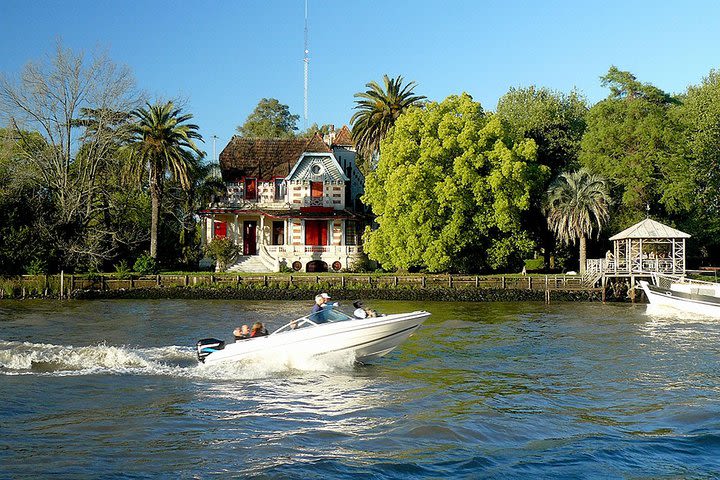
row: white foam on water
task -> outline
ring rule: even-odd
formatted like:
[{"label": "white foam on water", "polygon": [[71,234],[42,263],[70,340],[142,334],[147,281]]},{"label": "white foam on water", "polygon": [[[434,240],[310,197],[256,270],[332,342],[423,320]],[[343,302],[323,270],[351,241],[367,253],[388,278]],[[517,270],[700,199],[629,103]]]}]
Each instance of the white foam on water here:
[{"label": "white foam on water", "polygon": [[197,364],[194,347],[184,346],[170,346],[146,348],[136,348],[103,344],[84,346],[71,346],[24,342],[10,342],[0,340],[0,375],[49,375],[56,376],[106,374],[157,375],[212,379],[256,379],[300,371],[325,372],[351,369],[356,359],[352,354],[342,353],[330,354],[319,357],[305,357],[297,355],[276,355],[259,356],[249,360],[212,365]]},{"label": "white foam on water", "polygon": [[272,352],[266,355],[259,355],[252,358],[233,362],[226,362],[208,365],[202,364],[198,366],[198,376],[216,379],[260,379],[295,372],[332,372],[352,369],[355,364],[355,355],[351,352],[341,352],[331,353],[320,356],[310,356],[293,353],[276,354],[278,352]]}]

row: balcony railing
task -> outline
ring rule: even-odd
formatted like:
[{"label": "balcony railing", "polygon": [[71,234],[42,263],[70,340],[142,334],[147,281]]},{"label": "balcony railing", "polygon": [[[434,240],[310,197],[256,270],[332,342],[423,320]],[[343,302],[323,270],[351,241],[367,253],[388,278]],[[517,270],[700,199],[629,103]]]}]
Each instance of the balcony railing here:
[{"label": "balcony railing", "polygon": [[299,255],[315,253],[324,253],[338,255],[349,255],[361,253],[363,249],[359,246],[321,246],[299,245],[266,245],[265,247],[270,255],[277,256],[278,254],[293,255]]},{"label": "balcony railing", "polygon": [[[613,273],[652,272],[673,272],[673,266],[674,260],[671,258],[652,258],[638,259],[629,260],[623,259],[618,260],[612,259],[587,259],[586,264],[586,269],[588,273],[598,273],[602,272]],[[683,269],[681,263],[675,266],[676,271]],[[681,262],[679,258],[677,262]]]},{"label": "balcony railing", "polygon": [[303,206],[311,206],[328,207],[332,207],[336,205],[333,202],[332,198],[326,197],[318,197],[305,196],[303,199]]}]

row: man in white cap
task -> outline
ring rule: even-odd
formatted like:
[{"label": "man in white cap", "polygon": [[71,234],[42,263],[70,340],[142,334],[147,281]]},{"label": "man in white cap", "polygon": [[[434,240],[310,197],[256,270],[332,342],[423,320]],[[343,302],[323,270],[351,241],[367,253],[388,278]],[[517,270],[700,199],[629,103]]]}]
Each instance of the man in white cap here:
[{"label": "man in white cap", "polygon": [[324,292],[320,294],[315,296],[315,303],[313,307],[311,312],[310,319],[317,323],[324,323],[327,321],[326,316],[326,309],[332,308],[333,304],[328,304],[328,300],[331,299],[330,295]]}]

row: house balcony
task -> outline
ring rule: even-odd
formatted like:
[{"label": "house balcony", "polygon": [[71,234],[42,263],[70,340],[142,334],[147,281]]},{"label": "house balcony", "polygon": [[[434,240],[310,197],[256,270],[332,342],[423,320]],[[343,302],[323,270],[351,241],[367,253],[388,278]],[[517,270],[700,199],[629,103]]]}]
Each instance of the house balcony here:
[{"label": "house balcony", "polygon": [[302,207],[321,207],[332,208],[339,204],[334,203],[332,198],[323,196],[324,197],[317,197],[305,196],[302,200]]},{"label": "house balcony", "polygon": [[349,245],[339,246],[334,246],[326,245],[322,246],[304,245],[265,245],[264,247],[270,255],[276,258],[283,256],[302,256],[316,254],[327,254],[333,256],[350,256],[362,253],[362,247]]}]

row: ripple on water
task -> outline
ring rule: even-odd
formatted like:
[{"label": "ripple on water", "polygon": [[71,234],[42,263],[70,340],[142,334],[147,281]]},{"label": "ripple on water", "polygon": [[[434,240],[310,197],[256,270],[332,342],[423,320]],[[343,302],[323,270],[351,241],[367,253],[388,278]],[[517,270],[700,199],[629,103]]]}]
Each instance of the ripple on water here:
[{"label": "ripple on water", "polygon": [[[276,359],[216,367],[196,365],[193,346],[198,338],[228,334],[236,324],[258,319],[272,326],[309,308],[305,302],[123,301],[119,302],[22,303],[0,311],[0,380],[7,395],[0,399],[0,476],[13,478],[25,475],[83,478],[116,477],[206,478],[210,477],[309,478],[709,478],[720,477],[720,401],[720,324],[696,318],[653,317],[641,306],[586,304],[497,303],[489,304],[423,303],[434,315],[405,345],[372,366],[356,366],[351,359]],[[376,308],[389,313],[420,308],[410,302],[377,302]]]}]

